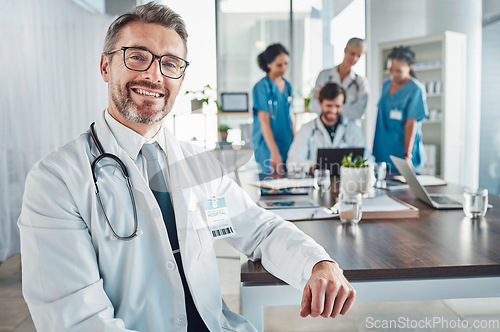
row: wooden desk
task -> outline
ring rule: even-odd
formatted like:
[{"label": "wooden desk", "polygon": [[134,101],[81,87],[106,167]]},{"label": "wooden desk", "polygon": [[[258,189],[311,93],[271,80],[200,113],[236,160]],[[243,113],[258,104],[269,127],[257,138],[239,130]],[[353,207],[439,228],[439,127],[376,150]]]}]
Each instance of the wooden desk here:
[{"label": "wooden desk", "polygon": [[[462,210],[435,210],[417,199],[409,190],[390,193],[420,209],[420,219],[402,219],[361,221],[357,227],[342,226],[338,220],[325,220],[294,222],[298,227],[317,241],[338,262],[347,278],[357,290],[357,302],[375,302],[455,298],[500,297],[500,197],[490,195],[489,202],[494,206],[488,212],[485,218],[478,220],[467,219]],[[248,319],[261,331],[263,330],[262,306],[300,304],[301,292],[287,285],[267,272],[259,262],[246,261],[241,267],[241,290],[242,314]],[[463,193],[462,187],[451,185],[441,187],[427,188],[431,192]]]}]

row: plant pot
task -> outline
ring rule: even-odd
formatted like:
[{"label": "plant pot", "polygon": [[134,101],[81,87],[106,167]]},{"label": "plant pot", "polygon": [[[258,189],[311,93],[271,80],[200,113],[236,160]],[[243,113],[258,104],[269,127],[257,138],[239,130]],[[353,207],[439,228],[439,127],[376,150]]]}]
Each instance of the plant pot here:
[{"label": "plant pot", "polygon": [[374,169],[371,165],[367,167],[353,168],[341,166],[340,171],[340,185],[343,191],[347,193],[360,193],[364,194],[368,192],[373,186],[376,180],[374,174]]},{"label": "plant pot", "polygon": [[191,102],[191,109],[192,113],[199,112],[201,112],[203,109],[203,101],[199,99],[192,99]]},{"label": "plant pot", "polygon": [[219,132],[221,140],[224,141],[226,141],[228,136],[228,133],[226,132]]}]

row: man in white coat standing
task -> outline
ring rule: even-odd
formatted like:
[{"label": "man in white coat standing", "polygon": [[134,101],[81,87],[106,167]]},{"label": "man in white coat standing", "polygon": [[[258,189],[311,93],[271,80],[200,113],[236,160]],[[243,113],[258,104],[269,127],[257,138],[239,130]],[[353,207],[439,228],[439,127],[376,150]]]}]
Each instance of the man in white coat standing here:
[{"label": "man in white coat standing", "polygon": [[317,152],[319,148],[366,148],[366,143],[361,129],[354,121],[343,116],[343,108],[346,101],[346,96],[345,91],[342,87],[335,83],[326,83],[319,93],[319,103],[321,110],[321,114],[315,119],[303,125],[295,137],[289,150],[287,160],[287,169],[293,169],[299,167],[306,168],[311,170],[315,168],[317,160]]},{"label": "man in white coat standing", "polygon": [[185,59],[187,34],[182,18],[167,7],[151,2],[119,17],[111,25],[106,36],[100,67],[103,80],[108,83],[109,105],[89,130],[37,163],[28,176],[20,219],[23,293],[38,331],[256,331],[243,317],[229,311],[222,301],[213,241],[222,238],[252,259],[260,259],[267,270],[294,287],[304,287],[300,316],[335,317],[348,311],[355,299],[355,292],[338,266],[320,246],[293,225],[256,206],[242,189],[224,174],[222,167],[207,154],[190,144],[177,142],[161,121],[170,111],[182,84],[188,63]]}]

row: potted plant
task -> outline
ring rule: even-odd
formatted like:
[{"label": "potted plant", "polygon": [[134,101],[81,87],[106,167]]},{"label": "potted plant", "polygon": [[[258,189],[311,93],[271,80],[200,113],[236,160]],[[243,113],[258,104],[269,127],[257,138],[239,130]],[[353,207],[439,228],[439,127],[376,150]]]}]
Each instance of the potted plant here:
[{"label": "potted plant", "polygon": [[342,190],[347,193],[354,193],[358,192],[364,194],[368,192],[373,186],[375,182],[374,170],[373,166],[367,164],[367,160],[359,156],[353,159],[352,152],[348,156],[344,156],[342,162],[340,169],[340,181]]},{"label": "potted plant", "polygon": [[186,90],[185,95],[191,96],[191,108],[192,112],[199,112],[203,111],[204,106],[209,105],[212,100],[218,108],[218,104],[216,98],[216,92],[208,83],[200,90]]},{"label": "potted plant", "polygon": [[227,125],[221,124],[218,129],[220,136],[222,141],[227,141],[228,131],[230,129],[232,129]]},{"label": "potted plant", "polygon": [[307,112],[309,110],[309,106],[312,98],[313,97],[314,89],[312,89],[310,93],[306,96],[304,98],[304,108]]}]

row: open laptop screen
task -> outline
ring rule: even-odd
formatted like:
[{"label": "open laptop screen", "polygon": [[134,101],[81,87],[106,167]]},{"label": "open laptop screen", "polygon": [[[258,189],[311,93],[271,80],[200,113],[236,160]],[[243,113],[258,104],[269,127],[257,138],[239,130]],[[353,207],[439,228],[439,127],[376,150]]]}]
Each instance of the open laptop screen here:
[{"label": "open laptop screen", "polygon": [[349,155],[351,152],[353,155],[353,159],[359,156],[364,157],[364,148],[319,148],[317,154],[317,163],[319,169],[329,169],[331,174],[332,175],[336,176],[340,174],[340,166],[342,165],[342,161],[343,157]]}]

